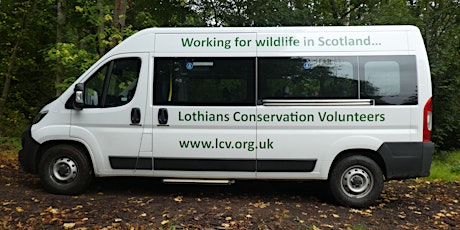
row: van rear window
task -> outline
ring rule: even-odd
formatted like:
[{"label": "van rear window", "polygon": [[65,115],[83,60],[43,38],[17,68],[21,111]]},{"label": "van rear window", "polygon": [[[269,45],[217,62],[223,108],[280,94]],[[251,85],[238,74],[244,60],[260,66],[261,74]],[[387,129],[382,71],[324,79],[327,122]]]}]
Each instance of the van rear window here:
[{"label": "van rear window", "polygon": [[418,103],[417,92],[417,73],[415,56],[367,56],[365,57],[359,57],[360,71],[359,69],[360,79],[360,98],[365,99],[374,99],[376,104],[383,105],[415,105]]},{"label": "van rear window", "polygon": [[417,77],[415,56],[360,56],[326,57],[296,57],[258,58],[258,98],[260,102],[266,99],[312,99],[316,100],[327,99],[373,99],[376,105],[414,105],[418,103],[417,92]]}]

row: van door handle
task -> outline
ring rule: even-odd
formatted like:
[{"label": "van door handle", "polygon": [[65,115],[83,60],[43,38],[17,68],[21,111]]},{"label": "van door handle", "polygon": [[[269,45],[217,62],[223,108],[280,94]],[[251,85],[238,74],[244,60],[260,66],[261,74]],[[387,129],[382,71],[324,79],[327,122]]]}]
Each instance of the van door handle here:
[{"label": "van door handle", "polygon": [[168,113],[166,108],[160,108],[158,112],[158,121],[160,125],[166,125],[168,121]]},{"label": "van door handle", "polygon": [[141,117],[141,113],[140,108],[132,108],[131,113],[131,125],[140,125]]}]

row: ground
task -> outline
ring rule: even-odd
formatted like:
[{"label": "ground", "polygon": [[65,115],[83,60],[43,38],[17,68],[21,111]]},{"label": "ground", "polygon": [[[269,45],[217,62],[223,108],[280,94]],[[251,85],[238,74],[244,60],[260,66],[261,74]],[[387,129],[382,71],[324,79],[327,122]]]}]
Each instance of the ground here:
[{"label": "ground", "polygon": [[25,173],[20,169],[16,158],[0,153],[0,229],[460,229],[460,183],[449,183],[436,181],[416,180],[392,181],[386,183],[380,199],[374,205],[364,209],[356,209],[340,206],[330,201],[321,182],[278,182],[256,181],[238,181],[233,185],[180,185],[162,184],[160,180],[149,178],[112,178],[96,179],[86,193],[76,196],[66,196],[50,194],[44,191],[37,176]]}]

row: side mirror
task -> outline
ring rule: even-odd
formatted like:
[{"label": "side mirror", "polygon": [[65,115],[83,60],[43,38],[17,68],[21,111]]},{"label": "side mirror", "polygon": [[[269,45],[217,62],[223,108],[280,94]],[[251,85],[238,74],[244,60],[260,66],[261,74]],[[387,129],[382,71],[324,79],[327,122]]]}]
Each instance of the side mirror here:
[{"label": "side mirror", "polygon": [[79,83],[75,85],[74,92],[74,96],[75,94],[73,105],[74,109],[81,110],[82,110],[85,104],[84,95],[84,85],[83,83]]}]

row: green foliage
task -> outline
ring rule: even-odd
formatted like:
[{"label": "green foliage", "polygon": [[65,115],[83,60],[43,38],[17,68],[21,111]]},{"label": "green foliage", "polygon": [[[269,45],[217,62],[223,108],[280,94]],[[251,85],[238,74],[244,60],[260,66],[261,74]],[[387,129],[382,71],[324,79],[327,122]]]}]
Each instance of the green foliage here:
[{"label": "green foliage", "polygon": [[24,116],[26,116],[18,110],[14,111],[10,111],[12,112],[5,115],[0,121],[0,127],[2,127],[2,129],[0,132],[0,138],[1,136],[8,137],[19,137],[24,129],[27,125],[28,123]]},{"label": "green foliage", "polygon": [[18,151],[22,148],[21,145],[21,139],[17,137],[6,137],[0,136],[0,149],[2,156],[2,157],[18,159],[17,158]]},{"label": "green foliage", "polygon": [[149,1],[133,1],[128,11],[126,20],[127,24],[132,25],[134,30],[138,30],[149,27],[166,27],[189,26],[204,26],[206,25],[197,12],[193,9],[194,5],[192,0],[151,0]]},{"label": "green foliage", "polygon": [[17,137],[1,137],[0,135],[0,149],[3,149],[12,150],[17,153],[21,148],[21,139]]},{"label": "green foliage", "polygon": [[460,182],[460,151],[453,151],[451,152],[440,152],[434,157],[431,168],[431,174],[429,178],[431,180],[437,180],[453,182]]},{"label": "green foliage", "polygon": [[370,229],[365,225],[367,224],[363,224],[359,223],[361,224],[355,224],[350,227],[352,230],[363,230]]},{"label": "green foliage", "polygon": [[[127,37],[139,30],[149,27],[200,26],[309,26],[354,25],[407,24],[416,25],[421,29],[429,55],[433,86],[434,125],[432,138],[439,150],[460,149],[460,121],[457,117],[460,112],[458,101],[460,97],[460,26],[460,2],[451,0],[440,1],[370,0],[339,0],[333,1],[311,0],[268,0],[264,1],[246,0],[178,0],[126,1],[126,15],[114,16],[120,6],[114,0],[85,0],[67,1],[62,9],[65,16],[65,21],[58,21],[57,13],[58,5],[56,1],[28,0],[24,1],[0,0],[0,85],[3,89],[7,77],[11,76],[11,84],[7,97],[3,116],[0,116],[0,135],[17,135],[34,115],[42,105],[56,95],[56,89],[64,90],[84,71],[100,57]],[[17,43],[17,55],[11,69],[11,75],[7,74],[12,58],[13,50]],[[58,43],[56,25],[62,25],[63,31]],[[120,16],[126,20],[124,26],[115,25]]]},{"label": "green foliage", "polygon": [[[41,77],[50,74],[49,70],[44,68],[44,61],[40,51],[44,46],[49,44],[55,40],[50,35],[55,27],[51,24],[49,16],[50,12],[55,12],[52,5],[47,2],[39,1],[24,1],[2,0],[0,4],[0,44],[1,48],[0,51],[0,87],[8,92],[5,105],[0,116],[0,136],[16,136],[20,134],[25,126],[36,111],[38,107],[50,98],[49,92],[52,84],[48,83],[49,79]],[[10,85],[5,84],[7,77],[11,77]]]},{"label": "green foliage", "polygon": [[140,13],[136,15],[134,19],[134,22],[138,25],[143,28],[154,27],[158,27],[159,25],[157,21],[155,19],[153,15],[149,12],[138,12]]},{"label": "green foliage", "polygon": [[460,2],[456,1],[437,1],[427,5],[422,9],[414,7],[420,18],[419,25],[424,36],[430,61],[433,85],[433,100],[434,122],[433,140],[441,150],[450,150],[460,148],[460,119],[457,118],[460,113],[460,104],[457,102],[460,97],[460,62],[458,62],[460,55],[460,26]]},{"label": "green foliage", "polygon": [[80,75],[92,65],[97,60],[98,56],[97,54],[92,54],[86,51],[87,50],[78,49],[75,44],[67,43],[59,43],[54,47],[53,47],[47,51],[45,59],[50,67],[50,69],[56,68],[56,60],[60,62],[64,68],[64,73],[66,77],[63,82],[56,82],[55,87],[60,88],[64,90],[70,86],[76,78]]}]

